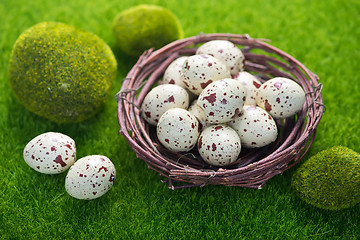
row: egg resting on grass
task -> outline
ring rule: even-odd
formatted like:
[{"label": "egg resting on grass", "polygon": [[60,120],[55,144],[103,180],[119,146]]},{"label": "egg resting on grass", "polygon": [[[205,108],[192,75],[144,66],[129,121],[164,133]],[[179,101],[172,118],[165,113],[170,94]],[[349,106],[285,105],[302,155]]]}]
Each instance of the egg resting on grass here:
[{"label": "egg resting on grass", "polygon": [[90,155],[77,160],[74,164],[69,170],[66,177],[65,182],[65,188],[69,195],[75,198],[88,200],[98,198],[104,195],[113,185],[114,181],[116,177],[116,170],[114,165],[109,158],[101,155]]},{"label": "egg resting on grass", "polygon": [[322,151],[314,155],[305,161],[300,167],[295,170],[291,180],[291,185],[299,197],[309,204],[321,208],[331,210],[338,210],[352,207],[360,202],[360,154],[344,146],[335,146]]},{"label": "egg resting on grass", "polygon": [[76,150],[75,141],[68,136],[61,133],[55,132],[47,132],[42,134],[41,134],[31,140],[25,147],[23,152],[23,156],[26,163],[32,168],[37,171],[41,173],[48,174],[57,174],[66,171],[76,160]]},{"label": "egg resting on grass", "polygon": [[159,6],[142,4],[123,11],[116,16],[113,22],[113,33],[120,49],[128,55],[138,56],[146,50],[152,48],[157,49],[171,42],[183,38],[183,30],[177,17],[169,10]]},{"label": "egg resting on grass", "polygon": [[21,34],[15,43],[10,60],[9,71],[10,86],[16,97],[27,109],[36,114],[58,123],[68,123],[79,122],[90,118],[100,111],[107,100],[112,83],[115,79],[117,66],[116,60],[109,46],[101,39],[93,33],[85,32],[76,28],[62,23],[52,22],[42,22],[30,28]]}]

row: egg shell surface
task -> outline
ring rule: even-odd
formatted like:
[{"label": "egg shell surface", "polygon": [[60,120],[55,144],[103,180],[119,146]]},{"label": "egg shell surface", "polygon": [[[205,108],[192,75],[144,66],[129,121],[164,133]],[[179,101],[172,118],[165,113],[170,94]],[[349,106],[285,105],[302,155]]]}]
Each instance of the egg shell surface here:
[{"label": "egg shell surface", "polygon": [[245,105],[251,105],[255,106],[257,105],[256,100],[257,89],[260,88],[261,84],[262,84],[260,80],[255,76],[246,71],[242,71],[237,74],[233,76],[233,78],[239,81],[246,89],[246,98]]},{"label": "egg shell surface", "polygon": [[182,67],[181,78],[184,83],[189,90],[196,95],[199,95],[206,86],[215,81],[225,78],[231,78],[230,72],[226,65],[220,60],[212,56],[204,54],[194,55],[188,57],[185,61]]},{"label": "egg shell surface", "polygon": [[246,99],[246,90],[239,81],[230,78],[226,78],[214,82],[208,85],[202,92],[199,96],[197,103],[203,110],[206,116],[206,121],[210,123],[225,123],[235,118],[240,112],[243,106]]},{"label": "egg shell surface", "polygon": [[25,147],[23,153],[23,157],[26,163],[32,168],[37,171],[41,173],[50,174],[57,174],[65,171],[75,162],[76,158],[76,150],[75,141],[67,135],[61,133],[55,132],[48,132],[41,134],[31,140]]},{"label": "egg shell surface", "polygon": [[197,118],[187,110],[179,108],[174,108],[165,112],[161,117],[158,123],[157,128],[157,136],[162,145],[169,150],[174,152],[178,152],[189,151],[196,145],[197,141],[200,131],[200,127]]},{"label": "egg shell surface", "polygon": [[200,125],[201,130],[202,129],[211,125],[213,125],[212,124],[206,121],[206,115],[202,108],[197,104],[197,99],[196,99],[190,104],[190,108],[189,106],[188,111],[194,115],[197,119]]},{"label": "egg shell surface", "polygon": [[227,124],[236,131],[240,137],[242,146],[249,148],[256,148],[265,146],[275,141],[278,135],[278,131],[276,123],[269,113],[259,107],[246,105],[243,108],[239,116],[232,121]]},{"label": "egg shell surface", "polygon": [[187,109],[189,105],[189,95],[185,89],[177,85],[171,84],[162,84],[164,85],[159,85],[155,87],[151,90],[148,93],[145,97],[142,104],[142,117],[150,124],[156,126],[162,114],[168,110],[172,108],[182,108]]},{"label": "egg shell surface", "polygon": [[196,54],[207,54],[219,59],[223,61],[227,66],[230,71],[231,74],[234,75],[238,73],[244,69],[244,64],[245,58],[241,50],[233,43],[229,41],[225,40],[213,40],[205,43],[197,49]]},{"label": "egg shell surface", "polygon": [[282,118],[286,118],[294,115],[301,110],[304,104],[305,100],[305,93],[301,86],[294,81],[290,79],[282,77],[276,77],[267,81],[258,89],[256,99],[257,105],[262,108],[269,112],[273,117],[277,119]]},{"label": "egg shell surface", "polygon": [[82,158],[76,161],[74,165],[70,168],[67,174],[65,181],[65,188],[69,195],[75,198],[88,200],[97,198],[103,196],[113,185],[116,175],[116,170],[114,165],[109,158],[101,155],[91,155]]},{"label": "egg shell surface", "polygon": [[184,88],[187,88],[181,79],[181,76],[182,66],[185,61],[187,58],[187,56],[182,56],[178,58],[177,58],[169,64],[169,65],[166,69],[163,76],[163,80],[162,80],[164,84],[175,84]]},{"label": "egg shell surface", "polygon": [[241,151],[241,141],[238,135],[235,130],[230,127],[223,124],[218,124],[207,127],[203,130],[199,137],[198,144],[198,150],[200,154],[204,161],[212,165],[217,166],[225,166],[230,164],[236,161]]}]

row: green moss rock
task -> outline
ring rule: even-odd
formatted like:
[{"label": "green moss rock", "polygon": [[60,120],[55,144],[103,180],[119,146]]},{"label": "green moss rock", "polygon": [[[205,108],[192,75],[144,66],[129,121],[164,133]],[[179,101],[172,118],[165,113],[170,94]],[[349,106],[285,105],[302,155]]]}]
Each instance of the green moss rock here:
[{"label": "green moss rock", "polygon": [[320,152],[310,158],[299,167],[294,173],[292,177],[292,186],[300,197],[308,203],[314,206],[325,209],[336,210],[347,208],[355,205],[360,202],[360,154],[348,148],[341,146],[336,146]]},{"label": "green moss rock", "polygon": [[153,48],[157,49],[171,42],[179,39],[183,37],[183,31],[177,17],[169,10],[159,6],[142,4],[123,11],[116,16],[113,23],[113,32],[119,47],[122,51],[129,55],[138,56],[148,49]]},{"label": "green moss rock", "polygon": [[21,34],[15,43],[10,60],[9,69],[9,75],[10,85],[17,99],[29,110],[52,121],[60,123],[69,123],[80,122],[93,116],[100,111],[107,99],[112,84],[116,76],[117,62],[110,48],[104,41],[94,34],[86,32],[62,23],[52,22],[42,22],[30,28]]}]

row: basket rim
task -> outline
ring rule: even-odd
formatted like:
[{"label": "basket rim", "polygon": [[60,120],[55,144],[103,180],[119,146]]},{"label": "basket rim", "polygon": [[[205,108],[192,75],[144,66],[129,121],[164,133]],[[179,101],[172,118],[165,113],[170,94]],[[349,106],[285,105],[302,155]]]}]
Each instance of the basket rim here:
[{"label": "basket rim", "polygon": [[[314,140],[317,127],[325,110],[321,93],[323,86],[319,81],[319,77],[308,69],[299,61],[287,53],[267,43],[270,40],[252,38],[246,34],[242,35],[223,33],[216,33],[212,34],[200,34],[195,36],[177,40],[155,51],[151,49],[144,52],[123,80],[120,90],[116,95],[118,119],[120,132],[137,155],[137,157],[145,161],[149,168],[154,170],[166,177],[170,188],[174,189],[212,184],[217,184],[229,186],[239,186],[253,188],[262,188],[266,181],[292,167],[300,161],[309,150]],[[149,135],[149,126],[140,116],[142,101],[147,93],[159,79],[167,66],[175,59],[182,55],[191,55],[198,45],[208,41],[217,40],[228,40],[239,46],[243,46],[244,55],[246,59],[245,70],[260,72],[268,76],[284,75],[296,80],[303,88],[306,94],[305,104],[295,119],[286,119],[284,125],[294,125],[292,129],[287,129],[288,135],[274,151],[262,158],[243,166],[231,169],[221,168],[214,169],[193,167],[182,163],[179,159],[175,160],[163,155]],[[259,49],[266,54],[255,54],[250,51],[254,49]],[[184,183],[175,187],[174,182]]]}]

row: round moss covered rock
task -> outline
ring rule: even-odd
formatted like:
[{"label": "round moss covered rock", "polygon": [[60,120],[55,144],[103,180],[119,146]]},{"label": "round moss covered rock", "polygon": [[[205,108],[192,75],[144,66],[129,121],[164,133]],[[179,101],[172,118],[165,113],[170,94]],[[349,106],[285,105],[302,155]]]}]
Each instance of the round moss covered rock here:
[{"label": "round moss covered rock", "polygon": [[112,84],[116,76],[117,62],[110,48],[104,41],[94,34],[86,32],[62,23],[52,22],[42,22],[30,28],[21,34],[15,43],[10,60],[9,69],[9,75],[10,85],[17,99],[29,110],[39,115],[58,123],[69,123],[80,122],[93,116],[100,111],[107,99]]},{"label": "round moss covered rock", "polygon": [[157,49],[171,42],[179,39],[183,37],[183,30],[176,16],[169,10],[159,6],[142,4],[123,11],[116,16],[113,23],[113,32],[119,47],[122,51],[129,55],[138,56],[146,50],[152,48]]},{"label": "round moss covered rock", "polygon": [[355,205],[360,202],[360,154],[348,148],[341,146],[336,146],[320,152],[310,158],[299,167],[294,173],[292,177],[292,185],[298,195],[309,204],[321,208],[331,210],[337,210],[347,208]]}]

